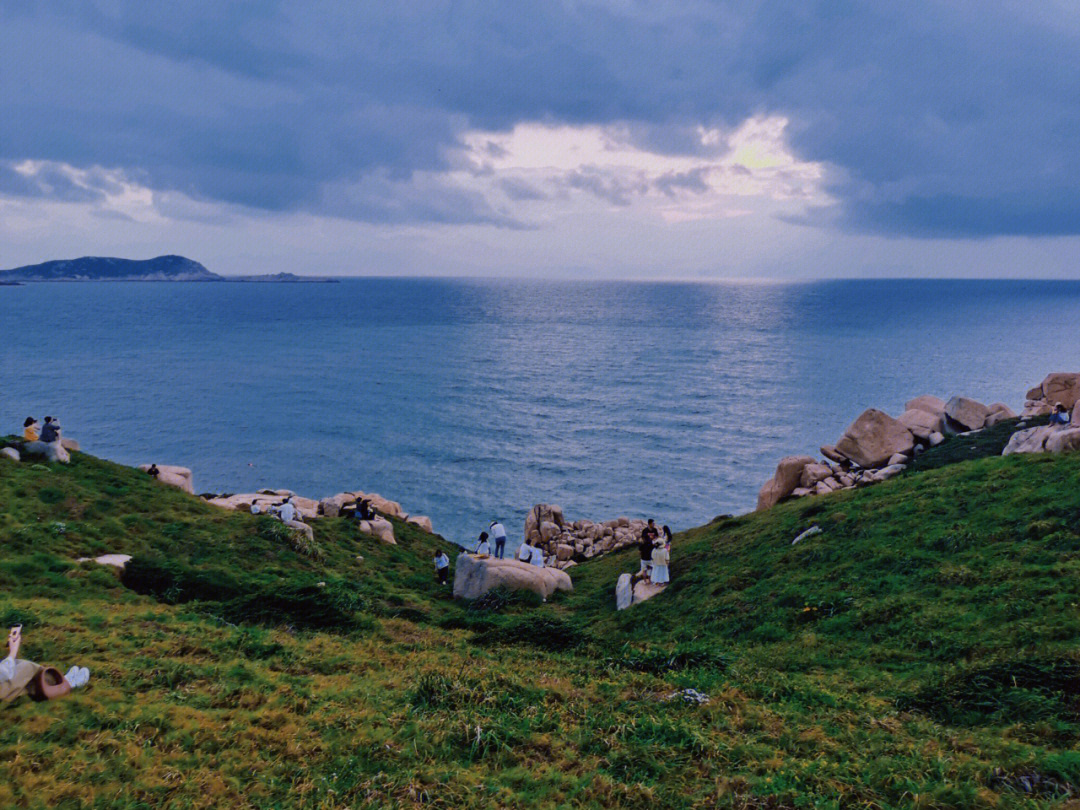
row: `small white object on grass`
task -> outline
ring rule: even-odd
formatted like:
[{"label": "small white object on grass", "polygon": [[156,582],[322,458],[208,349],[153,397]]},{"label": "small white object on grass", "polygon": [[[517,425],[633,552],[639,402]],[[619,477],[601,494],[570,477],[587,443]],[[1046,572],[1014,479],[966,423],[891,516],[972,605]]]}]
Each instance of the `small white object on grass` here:
[{"label": "small white object on grass", "polygon": [[814,525],[799,535],[792,541],[791,545],[795,545],[805,538],[821,533],[822,531],[818,525]]}]

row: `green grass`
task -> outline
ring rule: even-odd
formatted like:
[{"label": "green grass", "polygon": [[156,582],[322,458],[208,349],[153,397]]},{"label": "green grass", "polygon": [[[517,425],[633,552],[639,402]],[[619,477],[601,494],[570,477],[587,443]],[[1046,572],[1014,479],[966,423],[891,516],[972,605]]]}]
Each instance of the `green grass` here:
[{"label": "green grass", "polygon": [[[383,546],[342,519],[315,523],[315,548],[298,546],[265,519],[216,509],[128,469],[76,453],[70,467],[0,463],[0,622],[25,624],[27,657],[60,665],[84,663],[95,673],[87,690],[55,703],[6,705],[0,735],[0,806],[72,808],[349,807],[803,807],[1052,807],[1080,791],[1080,654],[1080,455],[989,457],[983,446],[948,449],[973,460],[926,466],[874,487],[785,503],[765,513],[725,519],[675,536],[671,586],[654,600],[616,614],[614,580],[638,566],[633,549],[572,568],[576,589],[542,604],[528,596],[498,592],[471,606],[456,604],[433,580],[430,557],[443,540],[397,523],[398,546]],[[136,555],[125,577],[73,558],[110,552]],[[707,705],[684,702],[677,693],[690,687],[710,695]],[[824,531],[794,546],[790,540],[813,524]]]}]

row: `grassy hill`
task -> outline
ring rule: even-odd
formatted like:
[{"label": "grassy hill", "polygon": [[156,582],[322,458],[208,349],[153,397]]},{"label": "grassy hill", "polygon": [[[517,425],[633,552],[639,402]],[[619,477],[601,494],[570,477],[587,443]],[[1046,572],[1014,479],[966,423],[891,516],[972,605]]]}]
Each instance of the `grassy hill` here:
[{"label": "grassy hill", "polygon": [[[1080,792],[1080,456],[989,457],[921,469],[871,488],[785,503],[768,512],[720,520],[675,537],[671,585],[663,595],[623,613],[614,613],[614,581],[638,566],[632,550],[574,567],[575,591],[545,604],[499,592],[472,606],[457,605],[432,579],[430,557],[443,540],[398,523],[396,548],[358,534],[345,519],[317,522],[314,548],[292,543],[271,520],[217,510],[126,468],[76,453],[70,467],[0,463],[0,621],[25,623],[25,656],[62,665],[85,664],[94,672],[88,689],[51,705],[20,702],[2,708],[0,807],[439,807],[1051,807]],[[74,558],[108,552],[135,554],[124,577]],[[824,531],[792,547],[791,539],[814,524]],[[687,688],[710,696],[706,704],[683,698]]]}]

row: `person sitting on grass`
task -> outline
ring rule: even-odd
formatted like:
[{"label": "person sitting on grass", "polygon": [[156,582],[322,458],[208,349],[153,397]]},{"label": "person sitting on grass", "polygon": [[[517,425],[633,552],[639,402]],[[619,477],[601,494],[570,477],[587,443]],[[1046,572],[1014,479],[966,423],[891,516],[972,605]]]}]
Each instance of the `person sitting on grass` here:
[{"label": "person sitting on grass", "polygon": [[88,682],[90,674],[88,668],[72,666],[66,675],[61,675],[59,671],[51,667],[45,667],[28,660],[17,658],[21,642],[21,625],[11,628],[8,639],[8,655],[0,664],[0,702],[7,702],[25,694],[38,701],[49,700],[65,695],[73,689],[82,687]]},{"label": "person sitting on grass", "polygon": [[39,441],[40,433],[37,421],[32,417],[27,417],[24,423],[24,430],[23,437],[25,441],[30,442]]},{"label": "person sitting on grass", "polygon": [[651,583],[658,585],[665,585],[670,581],[669,566],[669,553],[663,540],[657,540],[655,547],[652,552],[651,557]]},{"label": "person sitting on grass", "polygon": [[434,558],[434,564],[439,583],[443,585],[447,585],[450,565],[450,560],[448,556],[441,548],[436,554]]},{"label": "person sitting on grass", "polygon": [[474,553],[479,556],[491,556],[491,547],[488,539],[488,535],[486,532],[482,532],[479,536],[477,545]]},{"label": "person sitting on grass", "polygon": [[1049,421],[1049,425],[1068,425],[1070,422],[1070,416],[1064,405],[1060,402],[1055,404],[1053,411],[1050,416]]}]

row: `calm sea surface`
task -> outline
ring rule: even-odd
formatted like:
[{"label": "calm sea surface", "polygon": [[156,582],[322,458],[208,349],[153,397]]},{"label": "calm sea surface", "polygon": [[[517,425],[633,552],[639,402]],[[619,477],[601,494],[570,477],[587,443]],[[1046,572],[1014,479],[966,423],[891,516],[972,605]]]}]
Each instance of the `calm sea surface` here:
[{"label": "calm sea surface", "polygon": [[781,456],[832,442],[861,410],[872,405],[898,415],[905,400],[922,393],[967,395],[1020,408],[1024,392],[1051,370],[1080,370],[1080,283],[871,281],[793,285],[572,283],[377,279],[324,284],[77,283],[0,287],[0,432],[19,433],[24,416],[54,414],[87,451],[125,463],[175,463],[193,468],[198,491],[239,492],[268,486],[320,497],[348,488],[376,491],[434,519],[436,529],[454,541],[470,541],[497,515],[516,539],[533,502],[559,502],[570,517],[652,516],[678,530],[753,508],[757,491]]}]

